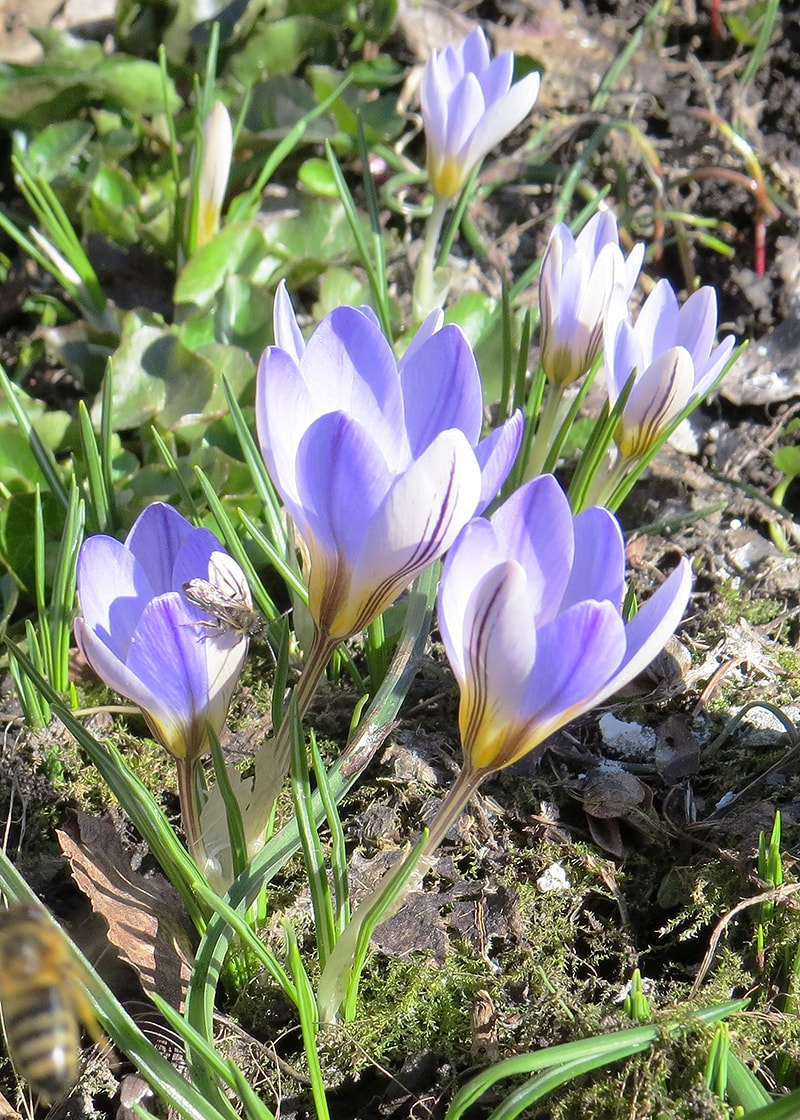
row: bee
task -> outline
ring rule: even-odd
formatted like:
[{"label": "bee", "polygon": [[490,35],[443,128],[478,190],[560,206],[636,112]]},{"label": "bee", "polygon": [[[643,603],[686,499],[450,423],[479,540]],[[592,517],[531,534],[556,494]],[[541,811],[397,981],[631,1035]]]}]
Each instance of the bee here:
[{"label": "bee", "polygon": [[97,1043],[104,1042],[105,1038],[98,1024],[86,991],[84,970],[73,956],[64,935],[42,907],[34,904],[17,904],[0,913],[0,1000],[9,1055],[18,1073],[27,1080],[31,1090],[44,1104],[51,1104],[64,1098],[77,1079],[79,1068],[81,1023]]},{"label": "bee", "polygon": [[214,551],[209,558],[208,571],[209,578],[193,578],[182,583],[182,591],[189,602],[213,617],[213,622],[200,622],[199,625],[216,628],[218,633],[233,632],[242,637],[248,637],[260,643],[268,643],[272,623],[253,608],[251,592],[244,573],[236,561],[227,553]]}]

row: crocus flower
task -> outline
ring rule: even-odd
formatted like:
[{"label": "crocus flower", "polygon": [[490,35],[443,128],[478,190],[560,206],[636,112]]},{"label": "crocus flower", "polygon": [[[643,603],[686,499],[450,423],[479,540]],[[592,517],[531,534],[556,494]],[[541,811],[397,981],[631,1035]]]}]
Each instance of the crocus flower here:
[{"label": "crocus flower", "polygon": [[217,100],[204,123],[202,132],[203,136],[202,157],[198,186],[197,248],[205,244],[219,231],[221,211],[227,187],[233,151],[233,139],[231,122],[226,107]]},{"label": "crocus flower", "polygon": [[489,520],[476,518],[464,530],[445,560],[438,601],[439,628],[461,692],[459,722],[467,773],[474,780],[513,763],[545,741],[556,729],[605,700],[640,673],[663,647],[681,619],[692,585],[689,564],[684,560],[628,624],[621,617],[625,568],[624,542],[617,521],[607,510],[595,506],[573,516],[567,499],[552,475],[543,475],[520,487]]},{"label": "crocus flower", "polygon": [[732,334],[715,346],[718,322],[716,289],[708,286],[697,289],[680,308],[670,283],[664,278],[655,287],[643,305],[634,325],[630,322],[625,309],[617,299],[613,300],[605,326],[605,370],[609,399],[614,404],[634,371],[635,379],[615,434],[615,440],[623,459],[642,458],[690,402],[703,395],[719,376],[730,356],[736,342]]},{"label": "crocus flower", "polygon": [[481,383],[473,353],[461,330],[453,325],[434,329],[442,320],[438,313],[423,325],[423,341],[409,349],[399,366],[370,309],[341,306],[326,315],[305,345],[283,282],[275,295],[274,316],[275,344],[264,351],[257,374],[256,405],[257,430],[266,466],[306,546],[309,558],[309,607],[319,636],[334,643],[363,629],[392,603],[403,588],[449,547],[468,520],[493,500],[516,455],[521,434],[521,418],[518,414],[481,442],[483,409]]},{"label": "crocus flower", "polygon": [[638,244],[625,259],[620,249],[616,220],[609,211],[598,211],[575,238],[567,225],[560,223],[554,228],[543,260],[539,283],[540,329],[540,362],[549,381],[561,387],[571,384],[591,369],[602,350],[604,321],[614,291],[618,287],[621,300],[626,305],[636,283],[644,257],[644,244]]},{"label": "crocus flower", "polygon": [[248,587],[243,573],[210,530],[195,527],[170,506],[154,502],[139,516],[124,542],[102,534],[86,539],[78,557],[77,584],[82,615],[73,623],[78,646],[89,664],[109,687],[139,705],[155,738],[177,759],[191,761],[207,750],[207,725],[219,733],[226,718],[232,693],[241,672],[248,647],[247,638],[236,630],[219,626],[214,618],[190,603],[182,593],[183,582],[200,578],[220,587]]},{"label": "crocus flower", "polygon": [[512,86],[514,55],[509,50],[490,60],[489,48],[483,29],[477,28],[457,46],[448,46],[431,54],[424,69],[421,85],[421,109],[426,137],[428,173],[432,189],[438,197],[449,199],[458,194],[474,169],[492,149],[528,115],[538,95],[540,80],[538,73],[530,74]]}]

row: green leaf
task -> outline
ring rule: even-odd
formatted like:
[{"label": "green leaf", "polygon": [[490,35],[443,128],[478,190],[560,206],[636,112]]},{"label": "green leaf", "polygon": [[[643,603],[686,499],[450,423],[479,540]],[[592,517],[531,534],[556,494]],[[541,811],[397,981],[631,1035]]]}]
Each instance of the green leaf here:
[{"label": "green leaf", "polygon": [[3,425],[0,429],[0,483],[10,489],[33,489],[37,483],[46,486],[46,479],[32,452],[27,438],[17,425],[10,426]]},{"label": "green leaf", "polygon": [[[267,139],[271,144],[287,135],[298,122],[318,107],[318,101],[307,82],[291,76],[280,76],[264,81],[259,80],[254,84],[243,125],[243,137],[250,142]],[[335,136],[335,129],[324,115],[309,122],[303,135],[304,141],[308,143],[320,143]]]},{"label": "green leaf", "polygon": [[[270,283],[275,284],[284,276],[292,290],[320,276],[331,265],[354,264],[358,256],[344,207],[338,199],[308,198],[303,200],[301,213],[288,216],[283,214],[267,220],[264,231],[271,254],[280,260]],[[365,236],[369,236],[369,221],[364,216],[363,221]]]},{"label": "green leaf", "polygon": [[25,154],[26,165],[32,176],[42,175],[51,181],[70,169],[86,150],[95,130],[92,124],[83,120],[70,120],[48,126],[36,137],[28,147]]},{"label": "green leaf", "polygon": [[299,182],[312,193],[322,197],[333,198],[338,197],[338,188],[327,161],[316,157],[304,162],[299,170],[298,174]]},{"label": "green leaf", "polygon": [[[34,522],[37,496],[33,492],[13,494],[0,505],[0,564],[6,567],[22,589],[30,590],[34,587],[35,571],[32,528]],[[42,511],[44,516],[46,542],[56,545],[60,538],[64,523],[64,507],[48,490],[41,492]],[[56,548],[46,548],[46,583],[50,585],[56,561]]]},{"label": "green leaf", "polygon": [[[114,386],[113,417],[115,430],[134,429],[153,419],[167,427],[178,426],[188,414],[203,414],[214,388],[214,371],[210,363],[184,346],[173,329],[143,319],[133,312],[125,317],[120,345],[114,356]],[[93,423],[99,427],[99,404],[95,404],[92,414]]]},{"label": "green leaf", "polygon": [[246,277],[254,282],[266,283],[279,262],[276,258],[269,256],[269,250],[264,231],[250,224],[234,223],[228,225],[190,258],[179,275],[176,283],[174,296],[176,305],[193,305],[199,309],[204,309],[210,304],[224,284],[228,276],[236,274]]},{"label": "green leaf", "polygon": [[796,446],[784,447],[775,452],[774,459],[774,463],[776,468],[786,475],[794,477],[800,474],[800,447]]},{"label": "green leaf", "polygon": [[295,72],[303,60],[310,57],[321,63],[331,63],[336,59],[338,37],[334,28],[311,16],[299,15],[265,24],[249,38],[245,46],[234,54],[230,68],[232,76],[244,85],[253,85],[266,72],[272,75],[289,75]]},{"label": "green leaf", "polygon": [[138,214],[139,194],[128,173],[119,167],[105,166],[99,169],[92,182],[89,200],[92,223],[95,229],[118,244],[126,245],[134,243],[138,239],[139,229]]},{"label": "green leaf", "polygon": [[175,115],[181,107],[181,100],[172,82],[168,82],[166,89],[166,105],[160,67],[157,63],[145,60],[129,58],[122,55],[113,55],[105,59],[92,76],[91,87],[99,95],[106,94],[117,99],[125,106],[138,115],[149,116],[164,112]]},{"label": "green leaf", "polygon": [[181,101],[172,82],[167,85],[165,106],[160,69],[155,63],[119,55],[106,58],[99,44],[79,41],[57,32],[39,31],[35,36],[45,45],[45,62],[34,66],[0,65],[0,119],[12,121],[17,128],[42,127],[77,116],[90,102],[114,99],[136,115],[154,115],[165,110],[174,115],[180,109]]}]

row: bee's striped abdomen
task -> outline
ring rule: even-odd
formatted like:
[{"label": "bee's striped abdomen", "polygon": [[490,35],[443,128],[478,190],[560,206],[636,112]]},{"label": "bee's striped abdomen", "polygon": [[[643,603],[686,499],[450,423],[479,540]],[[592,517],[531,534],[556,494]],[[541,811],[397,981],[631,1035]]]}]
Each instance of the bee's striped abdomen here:
[{"label": "bee's striped abdomen", "polygon": [[79,1027],[74,1008],[68,1005],[60,989],[54,986],[40,985],[4,1001],[3,1010],[7,1037],[12,1059],[17,1070],[28,1082],[33,1093],[47,1103],[62,1098],[77,1079],[80,1048]]}]

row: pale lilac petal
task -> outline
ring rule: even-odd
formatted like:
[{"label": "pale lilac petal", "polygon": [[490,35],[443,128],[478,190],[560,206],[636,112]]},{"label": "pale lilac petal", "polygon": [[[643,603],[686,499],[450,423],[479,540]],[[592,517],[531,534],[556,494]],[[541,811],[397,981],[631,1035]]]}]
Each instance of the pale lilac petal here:
[{"label": "pale lilac petal", "polygon": [[529,586],[525,570],[513,560],[504,560],[487,573],[474,588],[463,618],[464,629],[458,640],[466,649],[467,678],[471,680],[475,698],[481,708],[481,723],[491,726],[504,723],[513,724],[523,715],[529,676],[536,662],[538,638],[536,627],[521,625],[521,620],[534,614],[532,606],[526,609]]},{"label": "pale lilac petal", "polygon": [[470,443],[474,445],[480,437],[483,400],[480,376],[474,355],[462,331],[456,326],[451,325],[442,328],[425,341],[413,355],[401,365],[402,392],[405,404],[405,420],[411,454],[415,456],[421,453],[440,431],[453,428],[463,431]]},{"label": "pale lilac petal", "polygon": [[491,521],[501,552],[519,562],[527,572],[531,585],[531,599],[537,624],[547,621],[556,614],[569,581],[574,553],[573,519],[569,502],[560,485],[552,475],[543,475],[515,491],[494,514]]},{"label": "pale lilac petal", "polygon": [[464,625],[466,610],[477,584],[492,567],[502,562],[504,551],[500,548],[493,525],[487,519],[475,518],[466,525],[447,554],[439,586],[437,609],[438,624],[449,660],[458,681],[462,685],[466,675],[464,658],[467,638]]},{"label": "pale lilac petal", "polygon": [[561,604],[562,610],[582,600],[607,600],[619,609],[622,605],[624,590],[625,546],[621,529],[615,517],[603,507],[590,507],[574,517],[574,558],[570,579]]},{"label": "pale lilac petal", "polygon": [[193,526],[174,508],[164,503],[157,502],[148,506],[135,522],[125,541],[126,547],[134,554],[144,570],[156,595],[173,590],[173,570],[175,559],[189,535],[195,531]]},{"label": "pale lilac petal", "polygon": [[494,500],[505,481],[515,461],[521,444],[524,428],[524,420],[522,411],[518,409],[500,428],[494,431],[477,445],[475,453],[481,472],[481,496],[476,512],[481,513]]},{"label": "pale lilac petal", "polygon": [[[461,71],[472,71],[479,74],[489,66],[490,58],[490,50],[486,35],[481,27],[476,27],[462,42],[459,46],[452,48],[454,58],[458,58]],[[513,55],[512,60],[512,73],[513,71]]]},{"label": "pale lilac petal", "polygon": [[[209,681],[205,650],[206,641],[216,641],[229,646],[247,643],[232,631],[211,639],[207,627],[190,623],[184,598],[176,592],[153,599],[143,614],[131,645],[127,667],[154,699],[147,706],[141,705],[165,737],[165,745],[177,755],[195,755],[203,749],[209,712]],[[165,672],[165,666],[170,666],[170,672]]]},{"label": "pale lilac petal", "polygon": [[362,547],[365,535],[391,484],[391,478],[381,452],[369,432],[358,422],[342,413],[331,413],[315,422],[302,439],[297,458],[297,488],[304,519],[311,527],[318,545],[332,554],[339,554],[348,566],[352,566]]},{"label": "pale lilac petal", "polygon": [[[615,327],[610,328],[616,332],[611,336],[606,332],[606,379],[610,403],[614,405],[632,374],[636,371],[641,374],[645,365],[645,361],[638,335],[630,322],[626,318],[616,322]],[[610,336],[613,340],[609,346]]]},{"label": "pale lilac petal", "polygon": [[480,474],[474,454],[462,433],[456,430],[441,433],[396,482],[369,526],[362,551],[353,568],[352,583],[354,588],[365,588],[371,580],[373,584],[395,583],[400,589],[449,548],[476,509],[480,493]]},{"label": "pale lilac petal", "polygon": [[456,159],[462,170],[462,180],[466,178],[477,160],[470,160],[465,150],[479,122],[484,116],[486,109],[482,91],[478,79],[474,73],[466,73],[452,92],[449,100],[444,149],[441,153],[434,153],[438,161],[442,163]]},{"label": "pale lilac petal", "polygon": [[208,693],[206,719],[215,730],[224,726],[232,696],[242,672],[249,647],[249,641],[247,637],[232,630],[227,630],[221,634],[215,633],[212,638],[207,636],[205,644],[206,672],[208,683]]},{"label": "pale lilac petal", "polygon": [[691,295],[680,309],[678,319],[678,327],[675,342],[685,347],[692,356],[696,364],[702,364],[707,360],[716,339],[718,317],[717,294],[713,287],[706,286],[698,289]]},{"label": "pale lilac petal", "polygon": [[624,290],[625,300],[629,299],[636,285],[644,263],[646,248],[645,243],[639,242],[633,248],[626,259],[625,264],[625,275]]},{"label": "pale lilac petal", "polygon": [[425,342],[443,327],[444,319],[444,311],[440,308],[436,308],[429,314],[417,330],[414,336],[406,348],[398,363],[398,368],[402,374],[408,363],[413,359]]},{"label": "pale lilac petal", "polygon": [[108,645],[99,634],[93,631],[83,618],[77,617],[74,621],[73,628],[76,642],[81,653],[98,677],[111,689],[143,709],[157,705],[158,701],[149,687],[145,686]]},{"label": "pale lilac petal", "polygon": [[297,322],[294,310],[285,279],[281,279],[276,290],[273,305],[273,331],[275,344],[288,354],[298,365],[305,350],[305,340]]},{"label": "pale lilac petal", "polygon": [[736,342],[734,335],[728,335],[712,353],[707,366],[703,367],[701,371],[695,370],[694,396],[701,396],[710,388],[717,379],[730,358]]},{"label": "pale lilac petal", "polygon": [[[470,60],[465,57],[466,69],[472,69],[478,78],[486,105],[491,105],[505,95],[511,86],[513,78],[515,62],[513,52],[507,51],[497,56],[483,67],[473,66]],[[486,49],[488,58],[488,46]]]},{"label": "pale lilac petal", "polygon": [[428,153],[444,151],[447,115],[448,91],[441,83],[435,63],[435,51],[433,61],[424,67],[420,90],[420,101],[425,130]]},{"label": "pale lilac petal", "polygon": [[626,648],[625,628],[617,609],[609,602],[584,601],[573,606],[539,631],[537,656],[524,706],[524,714],[541,726],[541,739],[599,701],[586,702],[587,697],[596,695],[622,660]]},{"label": "pale lilac petal", "polygon": [[675,347],[660,354],[634,384],[623,411],[623,425],[628,441],[641,443],[646,450],[660,433],[672,423],[686,406],[692,397],[694,378],[694,368],[691,357],[683,347]]},{"label": "pale lilac petal", "polygon": [[87,539],[81,547],[77,564],[77,587],[82,615],[88,630],[97,632],[98,639],[108,646],[116,657],[124,661],[137,623],[146,603],[153,597],[154,591],[143,568],[126,546],[112,537],[97,535]]},{"label": "pale lilac petal", "polygon": [[580,254],[585,256],[592,260],[597,258],[604,247],[610,244],[618,246],[618,231],[616,219],[610,210],[600,210],[591,217],[576,238],[576,248]]},{"label": "pale lilac petal", "polygon": [[683,559],[661,587],[643,605],[625,628],[626,646],[625,656],[614,675],[583,710],[596,705],[617,692],[643,672],[662,649],[679,624],[686,610],[692,587],[692,572],[688,560]]},{"label": "pale lilac petal", "polygon": [[271,478],[293,515],[298,503],[296,480],[296,459],[298,446],[303,434],[314,415],[309,392],[298,367],[291,355],[276,347],[268,347],[261,356],[257,374],[255,403],[256,427],[260,448]]},{"label": "pale lilac petal", "polygon": [[643,354],[644,363],[648,365],[654,356],[675,345],[678,340],[679,307],[673,288],[666,279],[661,279],[645,301],[637,318],[635,328]]},{"label": "pale lilac petal", "polygon": [[355,308],[344,306],[337,308],[324,318],[312,334],[307,344],[300,368],[311,399],[314,413],[319,416],[329,412],[343,411],[361,419],[368,427],[379,426],[373,433],[376,439],[382,439],[397,429],[402,429],[403,403],[398,384],[396,362],[389,343],[374,323]]},{"label": "pale lilac petal", "polygon": [[537,98],[540,85],[540,74],[532,73],[513,85],[504,97],[487,108],[486,112],[478,124],[470,141],[464,161],[471,169],[484,158],[486,154],[511,132],[529,115]]},{"label": "pale lilac petal", "polygon": [[212,556],[225,557],[225,563],[229,564],[241,574],[241,567],[226,553],[220,553],[220,541],[210,530],[200,528],[193,531],[183,544],[175,560],[173,572],[173,590],[181,591],[184,582],[197,577],[208,578]]}]

